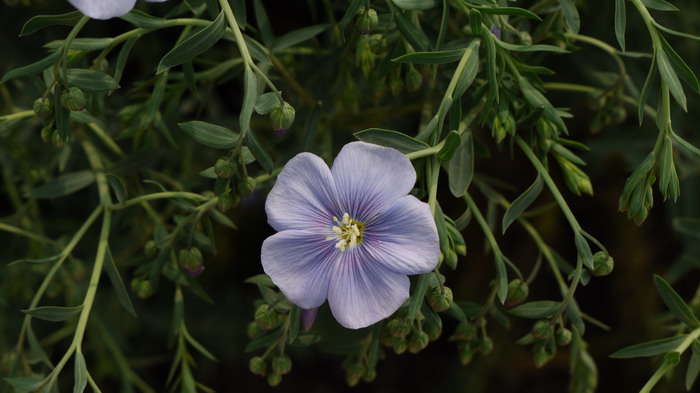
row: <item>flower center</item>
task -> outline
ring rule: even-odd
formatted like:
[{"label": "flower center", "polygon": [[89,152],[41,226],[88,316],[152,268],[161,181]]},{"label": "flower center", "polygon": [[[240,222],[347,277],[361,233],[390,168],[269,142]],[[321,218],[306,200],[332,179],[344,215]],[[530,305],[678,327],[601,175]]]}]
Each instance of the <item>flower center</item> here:
[{"label": "flower center", "polygon": [[[348,213],[344,213],[341,221],[337,217],[333,217],[333,221],[337,224],[332,227],[332,231],[333,231],[337,240],[335,247],[343,251],[347,248],[352,248],[361,243],[362,241],[362,233],[364,228],[364,224],[351,218]],[[333,237],[327,237],[326,240],[333,240]]]}]

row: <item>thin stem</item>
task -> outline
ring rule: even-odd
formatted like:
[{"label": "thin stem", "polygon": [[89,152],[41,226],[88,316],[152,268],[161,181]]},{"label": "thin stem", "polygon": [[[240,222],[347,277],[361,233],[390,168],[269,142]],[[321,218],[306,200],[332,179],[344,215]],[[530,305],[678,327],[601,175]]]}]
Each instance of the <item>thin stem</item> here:
[{"label": "thin stem", "polygon": [[49,238],[14,226],[6,224],[0,222],[0,231],[4,231],[29,238],[30,239],[49,244],[55,245],[58,243],[54,240]]},{"label": "thin stem", "polygon": [[26,111],[22,111],[7,115],[1,116],[0,117],[0,122],[18,120],[25,118],[34,116],[35,114],[33,110],[24,110]]},{"label": "thin stem", "polygon": [[[640,393],[649,393],[656,384],[666,372],[675,366],[671,363],[665,359],[663,363],[652,376],[649,380],[640,391]],[[682,355],[687,348],[700,336],[700,328],[696,328],[696,329],[689,333],[687,337],[674,350],[669,352],[677,352]]]},{"label": "thin stem", "polygon": [[70,48],[72,42],[80,31],[89,20],[90,18],[87,16],[82,16],[80,20],[78,21],[64,41],[61,49],[62,51],[62,63],[61,65],[63,73],[64,81],[66,83],[68,82],[67,73],[68,55]]},{"label": "thin stem", "polygon": [[433,155],[439,152],[442,148],[444,144],[444,140],[438,144],[432,147],[431,147],[421,150],[405,154],[410,160],[414,160],[420,158]]},{"label": "thin stem", "polygon": [[118,210],[126,208],[146,201],[153,200],[162,199],[181,198],[185,198],[202,201],[206,201],[210,199],[197,193],[181,191],[171,191],[169,192],[165,192],[155,193],[144,195],[127,200],[121,203],[114,204],[111,208],[113,210]]},{"label": "thin stem", "polygon": [[228,1],[229,0],[218,0],[221,6],[227,20],[231,28],[237,44],[241,53],[241,55],[247,64],[250,65],[254,63],[249,52],[243,36],[241,32],[238,24]]}]

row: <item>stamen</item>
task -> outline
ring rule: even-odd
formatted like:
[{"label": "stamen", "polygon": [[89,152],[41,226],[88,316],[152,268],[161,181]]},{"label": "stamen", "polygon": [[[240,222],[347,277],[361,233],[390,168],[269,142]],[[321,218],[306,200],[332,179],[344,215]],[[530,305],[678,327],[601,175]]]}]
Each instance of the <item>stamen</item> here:
[{"label": "stamen", "polygon": [[[344,213],[341,221],[337,217],[333,217],[333,221],[338,224],[331,227],[332,230],[338,240],[335,245],[335,248],[339,248],[342,252],[347,248],[353,248],[362,241],[362,230],[365,226],[363,224],[352,219],[350,217],[348,213]],[[328,236],[326,240],[332,240],[332,237]]]}]

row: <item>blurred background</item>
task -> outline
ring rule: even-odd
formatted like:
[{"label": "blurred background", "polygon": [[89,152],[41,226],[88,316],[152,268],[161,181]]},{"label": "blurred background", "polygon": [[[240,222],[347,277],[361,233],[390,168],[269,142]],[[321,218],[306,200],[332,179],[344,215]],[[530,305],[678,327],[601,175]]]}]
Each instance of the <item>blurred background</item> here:
[{"label": "blurred background", "polygon": [[[242,281],[262,272],[259,259],[261,242],[274,231],[267,225],[263,206],[269,181],[228,213],[240,230],[216,226],[217,255],[205,254],[205,271],[197,280],[214,301],[212,305],[185,291],[185,317],[189,331],[220,360],[216,363],[197,355],[196,379],[219,392],[395,392],[428,391],[457,392],[564,392],[569,382],[567,348],[560,349],[555,358],[541,369],[534,366],[531,347],[514,344],[530,330],[532,321],[513,318],[509,331],[491,319],[488,330],[496,345],[489,356],[478,356],[467,366],[460,365],[456,345],[448,340],[457,322],[445,316],[442,337],[417,354],[396,355],[388,348],[378,365],[376,381],[348,388],[340,356],[324,343],[351,339],[364,333],[342,329],[323,305],[313,330],[325,339],[314,347],[288,348],[294,368],[275,389],[248,371],[248,360],[261,351],[246,352],[246,327],[253,319],[254,301],[260,297],[257,287]],[[639,128],[635,107],[616,105],[626,111],[611,121],[590,95],[551,91],[548,96],[555,106],[569,108],[574,117],[567,122],[572,138],[591,147],[583,156],[595,195],[579,197],[566,190],[558,168],[552,172],[580,224],[604,244],[615,259],[615,271],[609,276],[594,279],[575,293],[582,310],[611,327],[609,332],[589,324],[585,336],[599,371],[599,392],[637,391],[661,363],[659,358],[623,360],[609,358],[610,353],[629,345],[672,335],[664,307],[653,285],[653,274],[664,275],[685,300],[692,299],[698,287],[700,238],[680,234],[672,225],[677,217],[700,217],[700,161],[679,149],[676,159],[682,183],[679,201],[662,203],[661,195],[655,194],[655,205],[645,223],[638,227],[617,209],[625,179],[651,149],[658,131],[649,117]],[[133,298],[138,319],[128,315],[115,301],[104,277],[86,339],[87,364],[105,392],[122,391],[110,355],[110,344],[119,346],[136,372],[156,391],[166,391],[165,382],[174,350],[167,337],[172,313],[173,286],[166,282],[148,299]],[[370,98],[358,72],[359,111],[350,110],[342,100],[342,86],[324,84],[323,78],[336,72],[332,63],[303,59],[283,59],[293,77],[325,104],[319,133],[326,134],[312,150],[328,160],[359,130],[374,127],[415,131],[419,120],[418,95],[411,93]],[[0,352],[6,357],[16,341],[23,314],[43,277],[43,267],[7,267],[8,263],[32,251],[24,239],[0,231]],[[23,23],[34,15],[71,12],[67,1],[33,1],[28,5],[6,0],[0,7],[0,73],[35,61],[47,54],[42,44],[65,37],[70,28],[56,25],[18,39]],[[40,171],[56,159],[54,147],[40,143],[40,124],[29,123],[11,138],[1,132],[0,160],[4,183],[0,187],[0,220],[19,221],[24,213],[16,211],[7,192],[7,182],[38,184],[48,175]],[[197,174],[213,164],[220,153],[198,145],[178,130],[173,132],[179,147],[154,143],[133,154],[143,158],[134,170],[147,179],[149,171],[161,171],[191,190],[210,190],[214,182]],[[480,303],[486,300],[494,273],[492,255],[484,253],[484,235],[473,222],[463,232],[468,250],[455,271],[443,270],[456,299]],[[220,124],[234,124],[242,96],[239,75],[202,88],[199,97],[186,94],[172,123],[202,118]],[[599,49],[580,43],[574,54],[542,56],[541,63],[557,72],[544,81],[601,86],[617,68],[613,60]],[[537,176],[525,158],[494,146],[489,129],[475,129],[491,153],[476,160],[477,175],[492,177],[513,186],[504,193],[513,201]],[[65,198],[42,201],[35,205],[45,235],[53,239],[72,235],[97,202],[95,190],[87,189]],[[177,31],[165,30],[149,35],[134,47],[120,86],[133,95],[140,95],[137,82],[151,77],[160,58],[172,47]],[[284,2],[264,1],[276,35],[311,24],[325,22],[326,2],[297,0]],[[83,292],[97,235],[91,232],[74,252],[78,259],[48,292],[43,303],[60,305]],[[576,253],[568,224],[555,206],[530,219],[547,243],[571,262]],[[579,1],[582,33],[615,45],[612,2]],[[117,243],[111,246],[123,276],[128,282],[140,259],[134,257],[145,240],[129,221],[115,216]],[[282,140],[271,134],[262,136],[279,166],[299,145],[308,111],[283,80],[280,85],[297,109],[297,122]],[[516,224],[498,240],[503,252],[527,274],[537,258],[537,250],[525,231]],[[676,30],[699,35],[700,3],[687,0],[674,3],[682,12],[658,13],[657,21]],[[29,77],[1,89],[0,114],[10,113],[14,107],[26,109],[41,92]],[[675,131],[698,146],[700,142],[700,99],[687,89],[689,113],[683,113],[674,106],[673,121]],[[35,331],[53,359],[64,352],[71,331],[53,323],[34,320]],[[649,52],[651,43],[638,15],[628,9],[627,50]],[[544,266],[530,287],[530,300],[559,299],[559,293],[552,275]],[[132,26],[116,18],[107,22],[91,21],[81,33],[82,37],[116,36]],[[667,37],[692,70],[700,70],[700,47],[696,41]],[[624,59],[631,78],[639,89],[648,69],[649,59]],[[465,208],[462,201],[452,199],[444,181],[440,201],[446,214],[457,218]],[[220,41],[206,58],[223,60],[232,54],[233,43]],[[659,385],[655,391],[668,392],[682,390],[682,372]],[[114,113],[129,102],[125,94],[118,92],[110,102]],[[160,16],[169,7],[140,3],[139,8]],[[535,206],[546,206],[554,200],[544,191]],[[110,132],[119,134],[119,122],[110,122]],[[262,130],[268,120],[259,115],[255,120]],[[332,10],[341,17],[345,1]],[[70,382],[72,371],[69,367],[62,377]],[[477,203],[485,210],[485,199],[477,196]],[[131,140],[118,140],[127,149]],[[158,211],[166,203],[152,203]],[[248,3],[249,23],[254,20]],[[124,214],[146,214],[135,210]]]}]

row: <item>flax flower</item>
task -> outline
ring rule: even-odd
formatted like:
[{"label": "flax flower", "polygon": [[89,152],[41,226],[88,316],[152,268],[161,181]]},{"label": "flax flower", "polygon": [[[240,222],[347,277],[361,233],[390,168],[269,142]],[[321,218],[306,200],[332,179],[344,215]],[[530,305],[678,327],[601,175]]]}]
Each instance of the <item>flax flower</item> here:
[{"label": "flax flower", "polygon": [[353,142],[343,148],[330,169],[319,156],[303,152],[290,160],[280,174],[266,201],[266,210],[269,224],[278,232],[263,241],[261,257],[263,268],[288,299],[304,309],[316,308],[328,300],[333,315],[342,326],[355,329],[368,326],[393,314],[408,299],[410,283],[407,275],[427,273],[435,268],[439,257],[439,245],[436,227],[428,205],[409,194],[416,180],[416,173],[407,157],[396,150],[362,142]]},{"label": "flax flower", "polygon": [[[71,4],[85,15],[95,19],[108,19],[124,15],[134,8],[136,0],[68,0]],[[145,0],[151,2],[162,2],[167,0]]]}]

